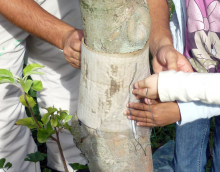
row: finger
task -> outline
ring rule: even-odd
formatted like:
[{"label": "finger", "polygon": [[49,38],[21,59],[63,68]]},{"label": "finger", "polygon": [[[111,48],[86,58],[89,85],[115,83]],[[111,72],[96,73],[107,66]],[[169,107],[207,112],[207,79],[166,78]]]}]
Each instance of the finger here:
[{"label": "finger", "polygon": [[144,103],[134,103],[132,102],[128,104],[127,107],[128,108],[137,109],[138,110],[142,110],[149,111],[149,109],[148,105],[147,105]]},{"label": "finger", "polygon": [[155,100],[153,99],[145,98],[144,101],[146,104],[150,105],[154,104]]},{"label": "finger", "polygon": [[81,66],[81,61],[78,60],[70,57],[65,57],[68,63],[72,65],[70,66],[73,66],[77,68],[80,68]]},{"label": "finger", "polygon": [[167,66],[168,70],[176,70],[177,71],[178,70],[177,61],[176,57],[172,56],[170,56],[166,58],[167,62]]},{"label": "finger", "polygon": [[81,69],[81,66],[77,66],[74,64],[69,64],[73,67],[79,69]]},{"label": "finger", "polygon": [[68,57],[73,58],[74,58],[78,60],[81,60],[81,52],[73,50],[71,47],[68,47],[64,49],[63,52],[65,56],[65,58],[70,58]]},{"label": "finger", "polygon": [[81,42],[82,41],[78,40],[73,39],[72,41],[71,39],[70,46],[74,51],[76,51],[80,52],[81,50]]},{"label": "finger", "polygon": [[81,66],[81,61],[77,59],[69,57],[67,57],[66,60],[70,63],[72,63],[78,66]]},{"label": "finger", "polygon": [[158,58],[153,58],[152,64],[154,73],[156,74],[160,72],[165,70],[163,65],[158,62],[157,59]]},{"label": "finger", "polygon": [[135,83],[134,87],[137,88],[145,88],[149,87],[148,83],[147,82],[147,77],[146,79],[138,81],[139,82]]},{"label": "finger", "polygon": [[145,89],[133,89],[132,94],[136,95],[136,99],[137,97],[138,99],[146,97],[147,88],[143,88]]},{"label": "finger", "polygon": [[166,46],[162,48],[157,55],[158,55],[158,60],[160,64],[164,67],[166,67],[169,69],[167,70],[175,69],[173,70],[178,70],[177,63],[177,61],[178,55],[175,49],[171,46]]},{"label": "finger", "polygon": [[78,35],[78,39],[81,41],[84,36],[84,31],[82,30],[77,30]]},{"label": "finger", "polygon": [[177,64],[178,66],[179,71],[188,72],[193,72],[193,71],[192,67],[188,61],[189,60],[184,59],[186,60],[181,60],[183,61],[179,60]]},{"label": "finger", "polygon": [[72,51],[68,51],[68,52],[69,53],[65,52],[65,56],[66,60],[71,61],[75,60],[74,59],[78,61],[81,61],[81,53],[71,50]]},{"label": "finger", "polygon": [[146,111],[132,110],[125,110],[124,113],[124,115],[128,116],[129,120],[132,116],[132,120],[134,118],[144,118],[152,120],[153,117],[152,116],[150,112]]},{"label": "finger", "polygon": [[153,120],[148,118],[141,118],[133,116],[128,116],[127,118],[130,120],[134,120],[138,122],[151,123],[153,123]]},{"label": "finger", "polygon": [[137,122],[137,125],[143,127],[158,127],[156,124],[150,123],[141,122]]},{"label": "finger", "polygon": [[149,99],[145,98],[144,100],[147,105],[149,101],[150,106],[151,105],[155,105],[160,103],[162,102],[158,99],[154,100],[153,99]]}]

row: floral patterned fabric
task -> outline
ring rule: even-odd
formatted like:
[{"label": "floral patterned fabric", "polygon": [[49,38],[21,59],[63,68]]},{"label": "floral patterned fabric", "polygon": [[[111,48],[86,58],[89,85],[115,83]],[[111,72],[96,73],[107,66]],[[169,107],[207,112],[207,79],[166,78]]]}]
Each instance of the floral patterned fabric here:
[{"label": "floral patterned fabric", "polygon": [[186,44],[184,54],[189,60],[195,71],[205,73],[216,73],[216,72],[220,73],[220,15],[220,0],[186,0],[187,19],[187,23]]}]

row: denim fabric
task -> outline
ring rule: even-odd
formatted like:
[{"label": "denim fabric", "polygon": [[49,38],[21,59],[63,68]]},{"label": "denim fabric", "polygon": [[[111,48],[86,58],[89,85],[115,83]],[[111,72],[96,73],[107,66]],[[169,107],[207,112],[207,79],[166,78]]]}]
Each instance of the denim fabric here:
[{"label": "denim fabric", "polygon": [[215,119],[215,129],[214,138],[213,153],[213,163],[212,165],[211,172],[216,172],[220,171],[220,116],[216,116]]},{"label": "denim fabric", "polygon": [[208,142],[209,138],[209,134],[211,119],[200,119],[198,120],[181,126],[177,125],[176,126],[176,142],[174,155],[173,166],[175,172],[205,172],[206,166],[207,161],[209,153],[209,146]]}]

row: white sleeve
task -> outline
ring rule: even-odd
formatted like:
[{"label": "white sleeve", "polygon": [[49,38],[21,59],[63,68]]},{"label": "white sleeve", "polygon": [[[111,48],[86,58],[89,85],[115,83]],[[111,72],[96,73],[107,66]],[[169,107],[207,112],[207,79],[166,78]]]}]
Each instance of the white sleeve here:
[{"label": "white sleeve", "polygon": [[159,73],[158,86],[158,91],[160,99],[162,102],[179,100],[184,102],[193,101],[201,101],[205,103],[216,104],[220,104],[220,74],[216,73],[190,73],[178,72],[171,70],[173,71],[167,71],[161,72]]},{"label": "white sleeve", "polygon": [[190,122],[203,118],[211,118],[211,117],[220,115],[220,105],[212,104],[207,104],[199,101],[195,102],[185,102],[177,101],[180,110],[181,116],[181,121],[177,122],[178,125],[183,125]]}]

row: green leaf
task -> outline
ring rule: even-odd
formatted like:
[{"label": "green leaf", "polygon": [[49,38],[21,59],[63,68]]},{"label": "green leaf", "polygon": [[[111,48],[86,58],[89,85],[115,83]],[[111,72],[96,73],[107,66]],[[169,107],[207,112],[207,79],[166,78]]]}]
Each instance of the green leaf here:
[{"label": "green leaf", "polygon": [[55,134],[55,131],[49,132],[48,132],[43,128],[41,129],[39,129],[37,134],[37,138],[38,142],[43,143],[45,143],[49,138],[52,134]]},{"label": "green leaf", "polygon": [[25,83],[23,79],[20,79],[20,83],[23,89],[27,94],[30,89],[33,82],[33,81],[29,79],[28,79]]},{"label": "green leaf", "polygon": [[39,64],[34,63],[32,64],[31,64],[27,66],[23,69],[23,72],[24,78],[30,75],[35,74],[44,74],[36,71],[37,70],[44,67],[45,66],[43,66]]},{"label": "green leaf", "polygon": [[4,168],[8,169],[7,170],[11,168],[12,166],[12,165],[9,161],[5,166]]},{"label": "green leaf", "polygon": [[66,116],[64,120],[65,122],[65,123],[71,120],[73,116],[71,115],[67,115],[69,116]]},{"label": "green leaf", "polygon": [[7,159],[3,158],[1,159],[0,160],[0,169],[4,168],[4,164],[6,160]]},{"label": "green leaf", "polygon": [[34,71],[30,71],[32,72],[28,72],[23,78],[25,78],[29,76],[34,74],[38,75],[42,75],[45,74],[40,72]]},{"label": "green leaf", "polygon": [[47,155],[47,154],[42,153],[38,151],[37,152],[29,154],[27,156],[24,160],[24,161],[28,161],[36,163],[36,162],[44,160]]},{"label": "green leaf", "polygon": [[30,96],[36,98],[37,97],[36,92],[37,91],[35,91],[31,88],[30,87],[29,94]]},{"label": "green leaf", "polygon": [[73,134],[72,131],[72,127],[67,123],[66,122],[63,126],[63,128],[69,130],[67,131],[71,131],[69,132]]},{"label": "green leaf", "polygon": [[87,169],[88,169],[88,166],[86,165],[82,165],[78,163],[72,163],[74,164],[69,164],[74,170]]},{"label": "green leaf", "polygon": [[60,127],[62,120],[60,116],[59,115],[55,115],[55,119],[56,117],[58,121],[58,123],[57,127]]},{"label": "green leaf", "polygon": [[49,133],[52,133],[54,130],[52,127],[50,122],[48,122],[46,127],[46,131]]},{"label": "green leaf", "polygon": [[[30,95],[26,94],[26,97],[29,104],[32,109],[34,107],[36,103],[32,97]],[[24,95],[21,95],[20,98],[20,102],[26,107],[28,107],[24,98]]]},{"label": "green leaf", "polygon": [[68,111],[66,110],[60,110],[59,113],[64,113],[68,114]]},{"label": "green leaf", "polygon": [[33,82],[32,89],[36,91],[41,91],[43,88],[42,82],[37,80],[34,80]]},{"label": "green leaf", "polygon": [[173,2],[171,5],[171,13],[172,15],[175,11],[175,6]]},{"label": "green leaf", "polygon": [[66,117],[67,115],[68,117],[68,114],[64,112],[62,112],[61,111],[60,116],[63,121]]},{"label": "green leaf", "polygon": [[55,108],[51,107],[47,108],[43,108],[47,110],[49,114],[53,114],[54,112],[59,111]]},{"label": "green leaf", "polygon": [[50,119],[52,120],[50,121],[52,126],[55,127],[59,126],[58,125],[58,119],[55,115],[55,117]]},{"label": "green leaf", "polygon": [[45,113],[47,114],[44,114],[42,118],[41,117],[41,121],[44,123],[42,124],[47,124],[49,120],[50,113]]},{"label": "green leaf", "polygon": [[43,172],[53,172],[51,170],[46,168],[46,169],[43,170]]},{"label": "green leaf", "polygon": [[[39,128],[37,124],[33,118],[34,117],[28,117],[21,119],[17,120],[15,124],[18,125],[20,125],[28,127],[30,129],[32,129]],[[38,122],[41,126],[42,127],[43,127],[42,123],[38,121]]]},{"label": "green leaf", "polygon": [[13,75],[9,70],[5,69],[0,69],[0,84],[7,83],[14,83],[14,80]]},{"label": "green leaf", "polygon": [[14,83],[14,79],[12,78],[4,77],[0,77],[0,84],[9,83]]},{"label": "green leaf", "polygon": [[13,75],[9,70],[5,69],[0,69],[0,77],[14,78],[13,77]]}]

